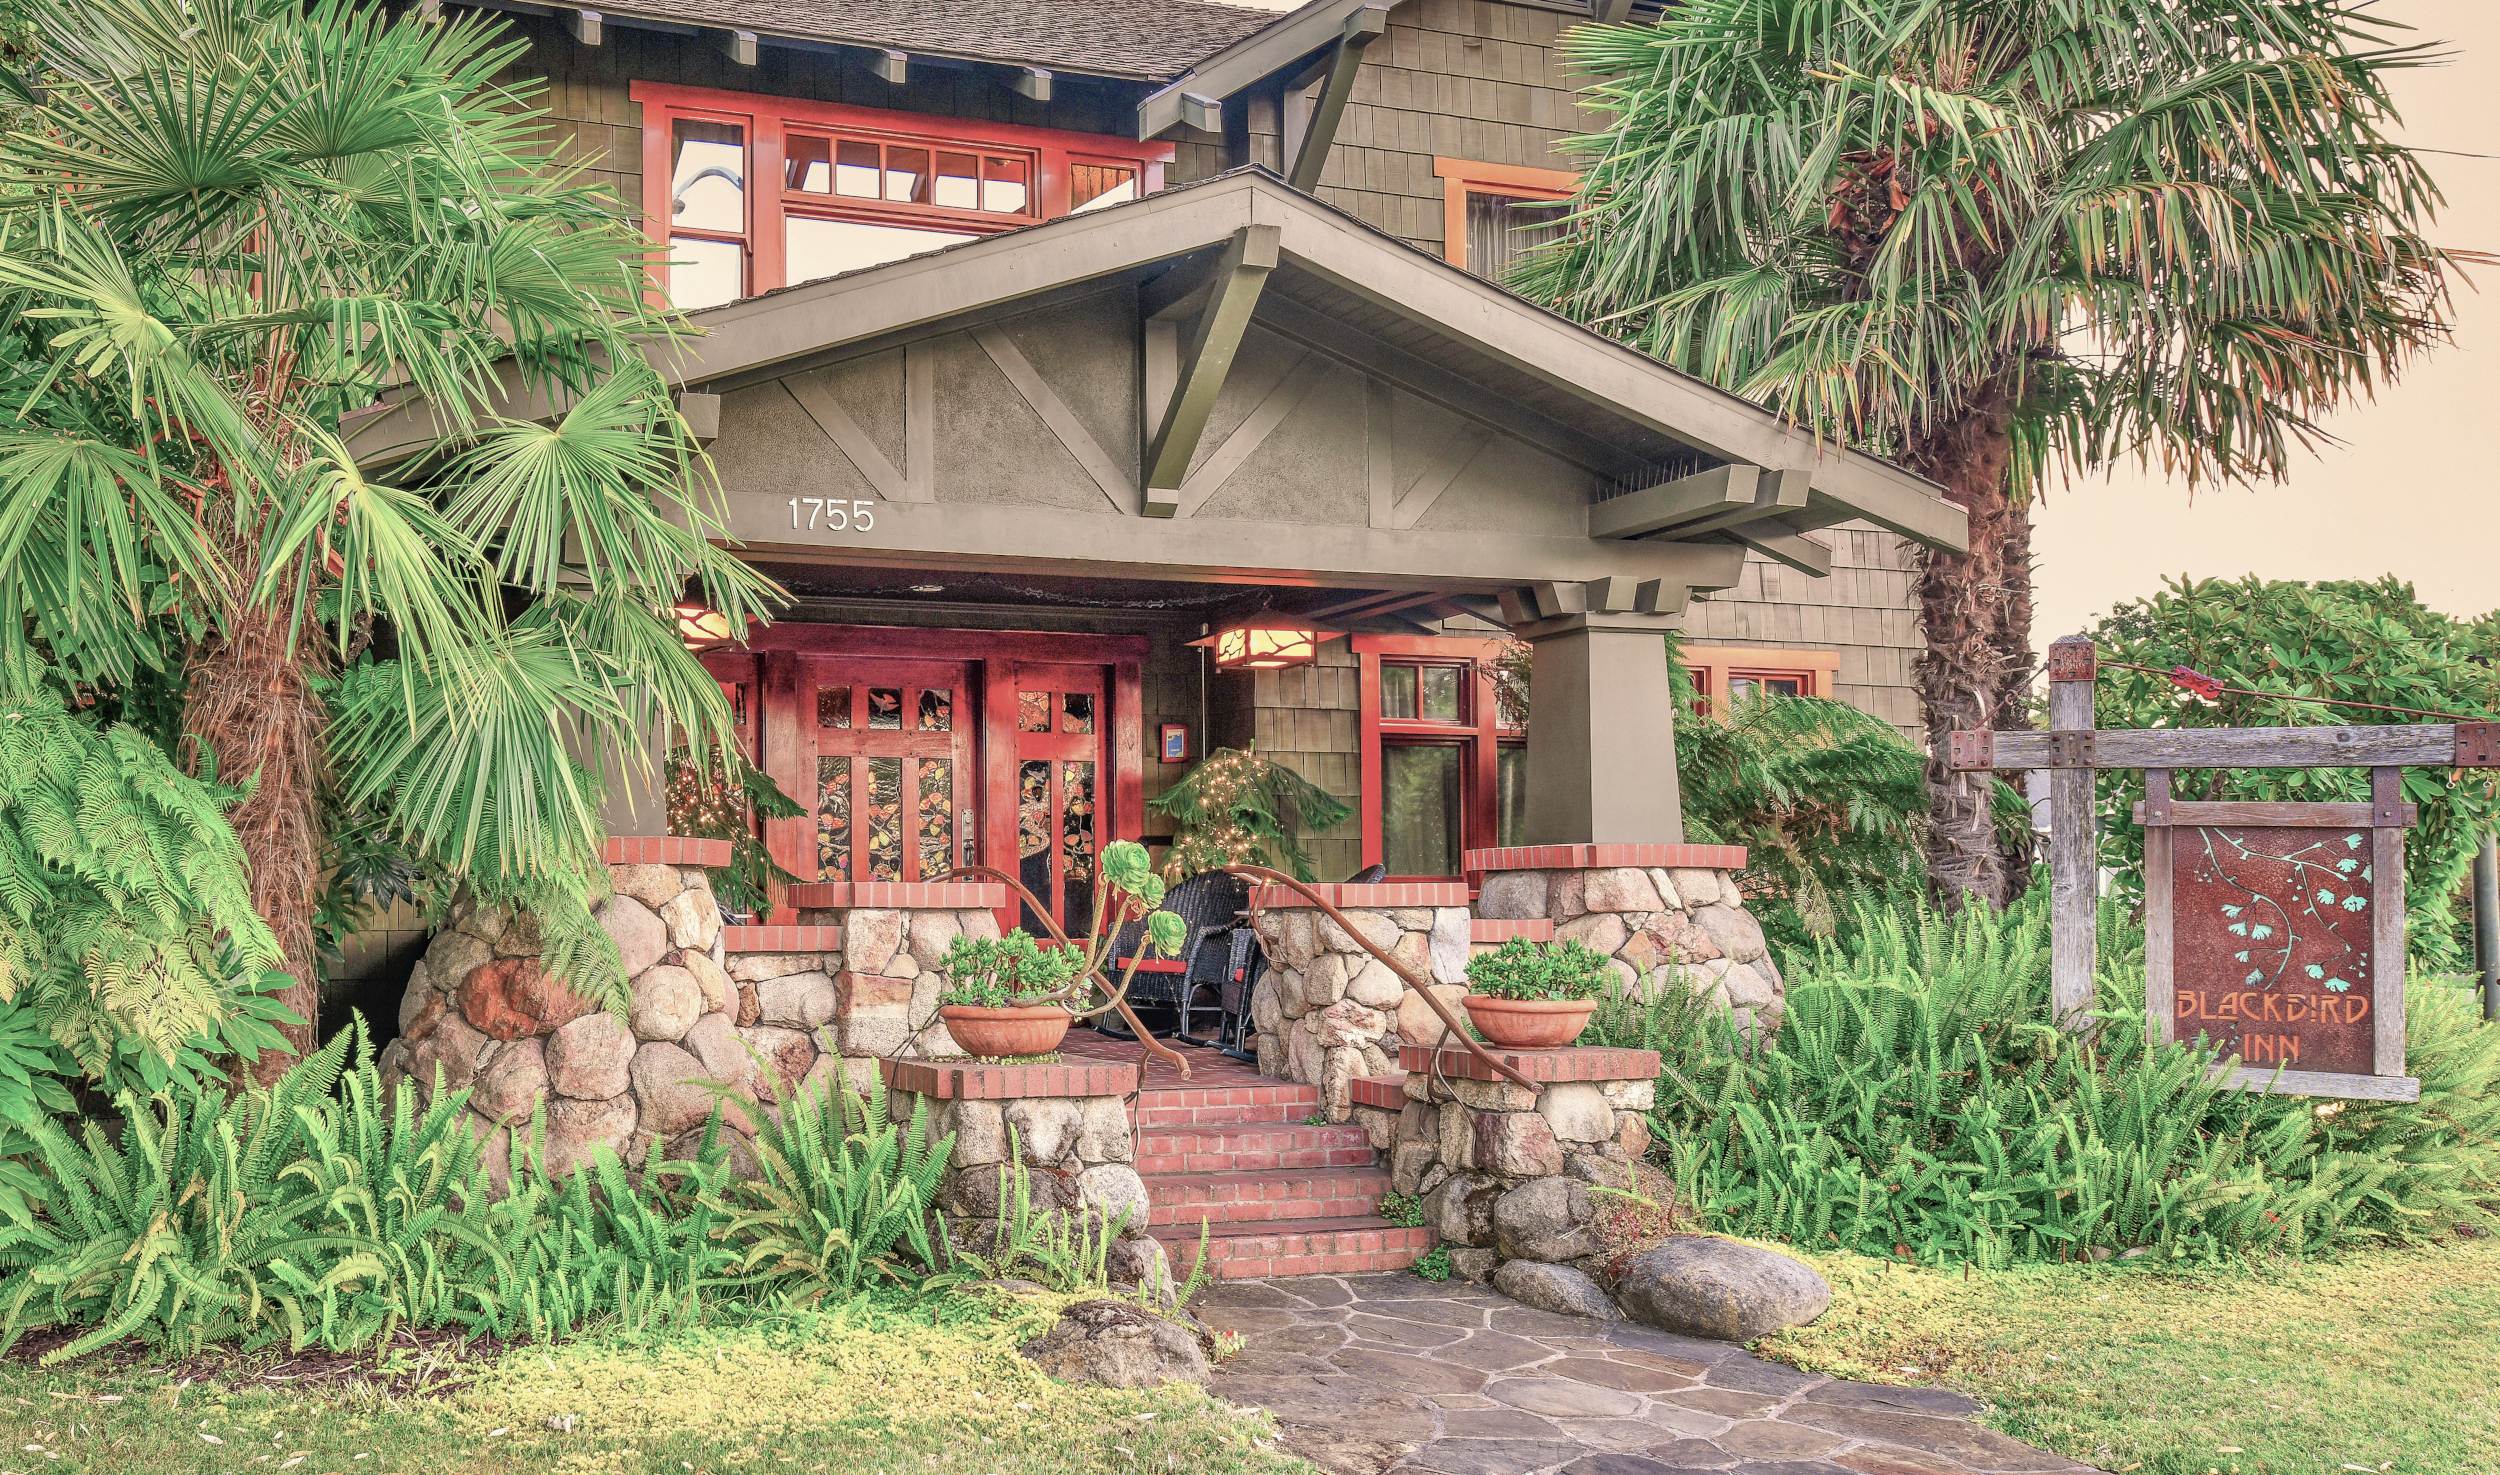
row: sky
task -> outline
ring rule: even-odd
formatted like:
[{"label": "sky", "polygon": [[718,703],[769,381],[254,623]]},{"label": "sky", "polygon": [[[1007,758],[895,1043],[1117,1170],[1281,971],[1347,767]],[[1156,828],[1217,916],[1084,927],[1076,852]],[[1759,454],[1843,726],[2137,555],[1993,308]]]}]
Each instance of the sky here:
[{"label": "sky", "polygon": [[[2247,489],[2199,489],[2192,499],[2185,484],[2134,472],[2052,489],[2035,519],[2035,646],[2087,628],[2116,602],[2150,595],[2166,575],[2316,580],[2397,575],[2433,607],[2461,617],[2500,609],[2500,456],[2493,432],[2500,427],[2500,267],[2478,271],[2480,292],[2456,285],[2456,340],[2415,365],[2399,382],[2325,423],[2341,443],[2295,466],[2286,482]],[[2381,11],[2457,54],[2448,65],[2399,74],[2392,84],[2409,146],[2450,151],[2430,157],[2430,168],[2448,202],[2428,236],[2437,245],[2500,252],[2500,158],[2459,156],[2500,152],[2500,0],[2383,0]]]}]

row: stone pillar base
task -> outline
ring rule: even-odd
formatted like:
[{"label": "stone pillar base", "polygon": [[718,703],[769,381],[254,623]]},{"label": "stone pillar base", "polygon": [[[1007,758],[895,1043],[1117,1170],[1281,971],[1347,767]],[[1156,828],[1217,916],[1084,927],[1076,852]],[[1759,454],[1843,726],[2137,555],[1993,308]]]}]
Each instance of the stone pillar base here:
[{"label": "stone pillar base", "polygon": [[1736,878],[1747,857],[1739,846],[1599,844],[1519,847],[1467,852],[1466,865],[1486,875],[1474,910],[1484,921],[1544,919],[1553,925],[1553,941],[1577,940],[1614,960],[1622,988],[1649,997],[1675,982],[1724,1003],[1744,1030],[1774,1027],[1784,1009],[1784,982],[1767,951],[1760,924],[1747,912]]},{"label": "stone pillar base", "polygon": [[957,935],[994,939],[1000,935],[994,911],[1007,903],[1006,887],[997,883],[829,882],[792,886],[788,898],[802,924],[838,926],[841,938],[839,958],[827,958],[837,993],[835,1016],[841,1052],[849,1058],[962,1055],[936,1016],[943,978],[937,969]]},{"label": "stone pillar base", "polygon": [[[1333,1123],[1350,1119],[1353,1079],[1390,1072],[1392,1055],[1403,1042],[1437,1039],[1444,1028],[1421,997],[1299,892],[1283,886],[1259,886],[1251,893],[1257,931],[1269,968],[1253,1002],[1260,1073],[1320,1087],[1323,1107]],[[1374,885],[1320,885],[1311,889],[1341,912],[1365,938],[1431,984],[1455,1013],[1463,993],[1470,934],[1466,887],[1460,883],[1393,883]]]}]

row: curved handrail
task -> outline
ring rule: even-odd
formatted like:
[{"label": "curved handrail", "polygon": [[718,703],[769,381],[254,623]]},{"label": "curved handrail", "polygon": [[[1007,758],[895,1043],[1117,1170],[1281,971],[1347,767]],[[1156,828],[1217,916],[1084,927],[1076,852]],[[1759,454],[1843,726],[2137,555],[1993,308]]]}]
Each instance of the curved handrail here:
[{"label": "curved handrail", "polygon": [[[1009,887],[1025,902],[1030,913],[1040,920],[1060,947],[1077,950],[1051,914],[1050,909],[1014,876],[987,865],[963,864],[936,879],[933,884],[943,884],[965,875],[993,879]],[[1089,976],[1100,981],[1113,1006],[1117,1008],[1148,1054],[1163,1058],[1186,1080],[1193,1074],[1184,1056],[1157,1041],[1126,1001],[1127,979],[1115,988],[1100,969],[1090,969]],[[1072,1009],[1070,1014],[1085,1017],[1103,1010],[1088,1011],[1085,1016]],[[1135,968],[1133,963],[1128,976],[1133,979]]]},{"label": "curved handrail", "polygon": [[1448,1034],[1459,1040],[1484,1065],[1536,1095],[1544,1088],[1512,1067],[1494,1058],[1475,1037],[1469,1035],[1436,994],[1406,970],[1395,958],[1372,943],[1339,909],[1316,894],[1307,884],[1287,874],[1256,865],[1238,864],[1221,867],[1228,873],[1258,882],[1285,886],[1297,892],[1335,922],[1367,952],[1388,966],[1408,988],[1417,991],[1447,1027]]}]

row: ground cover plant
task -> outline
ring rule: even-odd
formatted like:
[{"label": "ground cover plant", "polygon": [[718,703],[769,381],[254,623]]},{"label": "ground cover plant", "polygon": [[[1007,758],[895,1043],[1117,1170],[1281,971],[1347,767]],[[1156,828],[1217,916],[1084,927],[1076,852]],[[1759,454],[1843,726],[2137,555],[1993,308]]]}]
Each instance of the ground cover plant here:
[{"label": "ground cover plant", "polygon": [[2079,1042],[2049,1024],[2046,888],[2008,910],[1865,918],[1860,944],[1789,959],[1787,1011],[1776,1038],[1752,1041],[1680,989],[1604,1006],[1583,1041],[1659,1048],[1664,1064],[1653,1128],[1683,1206],[1709,1227],[1820,1250],[1834,1249],[1934,1265],[2075,1262],[2138,1251],[2167,1263],[2216,1262],[2258,1253],[2313,1254],[2362,1245],[2417,1242],[2496,1222],[2500,1177],[2500,1030],[2483,1027],[2466,990],[2417,985],[2408,1010],[2409,1066],[2424,1082],[2420,1103],[2327,1102],[2220,1090],[2207,1077],[2213,1057],[2195,1043],[2148,1048],[2141,1019],[2141,945],[2111,906],[2101,933],[2111,951],[2095,1034]]},{"label": "ground cover plant", "polygon": [[2500,1447],[2500,1405],[2487,1374],[2500,1358],[2500,1240],[2486,1238],[2290,1261],[2271,1257],[2200,1269],[2131,1262],[1971,1271],[1799,1250],[1834,1286],[1834,1304],[1817,1323],[1767,1337],[1756,1350],[1813,1371],[1890,1383],[1954,1386],[1989,1401],[1984,1423],[2104,1470],[2151,1475],[2284,1475],[2357,1470],[2399,1475],[2479,1475]]}]

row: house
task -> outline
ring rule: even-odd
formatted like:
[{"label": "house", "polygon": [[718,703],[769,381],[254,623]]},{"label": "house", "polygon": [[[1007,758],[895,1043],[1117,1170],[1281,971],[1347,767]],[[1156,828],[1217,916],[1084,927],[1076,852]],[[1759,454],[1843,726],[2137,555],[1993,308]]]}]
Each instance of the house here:
[{"label": "house", "polygon": [[[1571,182],[1553,144],[1584,125],[1553,49],[1585,10],[1524,0],[1320,0],[1284,14],[1190,0],[957,0],[946,5],[640,0],[626,13],[499,1],[531,43],[514,71],[544,77],[572,159],[635,204],[700,335],[669,350],[684,413],[709,445],[735,550],[797,596],[776,623],[704,658],[731,696],[748,753],[807,812],[764,824],[767,847],[796,876],[765,926],[726,928],[699,898],[710,843],[673,838],[658,795],[611,792],[612,912],[636,995],[631,1092],[559,1084],[564,1152],[685,1135],[711,1103],[682,1083],[766,1055],[789,1080],[835,1065],[892,1085],[934,1020],[943,943],[963,929],[1089,925],[1095,857],[1114,839],[1161,839],[1145,804],[1213,745],[1257,747],[1352,802],[1356,817],[1316,846],[1326,881],[1377,864],[1390,879],[1333,893],[1450,989],[1480,936],[1587,936],[1630,974],[1693,958],[1746,1028],[1778,1017],[1781,981],[1727,880],[1742,852],[1683,844],[1666,636],[1679,630],[1712,701],[1758,688],[1840,695],[1907,723],[1907,548],[1964,546],[1965,518],[1929,481],[1791,428],[1766,411],[1530,304],[1490,280]],[[1263,1083],[1213,1105],[1260,1123],[1388,1110],[1392,1053],[1438,1037],[1428,993],[1385,982],[1282,895],[1254,897],[1278,980],[1250,1011]],[[1377,1120],[1347,1141],[1314,1139],[1311,1181],[1261,1180],[1260,1227],[1221,1237],[1229,1272],[1411,1261],[1422,1240],[1383,1241],[1362,1159],[1385,1146]],[[525,1097],[534,1056],[493,1051],[434,998],[504,947],[501,920],[471,914],[431,944],[429,987],[410,984],[389,1066]],[[1201,1193],[1240,1187],[1145,1138],[1157,1233],[1177,1232]],[[422,398],[360,421],[354,448],[374,464],[429,437]],[[1532,721],[1497,702],[1493,662],[1524,645],[1532,663]],[[1292,1251],[1259,1249],[1305,1196],[1335,1204]],[[941,879],[974,862],[1011,874],[1031,896]],[[1201,1111],[1150,1088],[1139,1117]],[[514,414],[550,413],[517,387]]]}]

